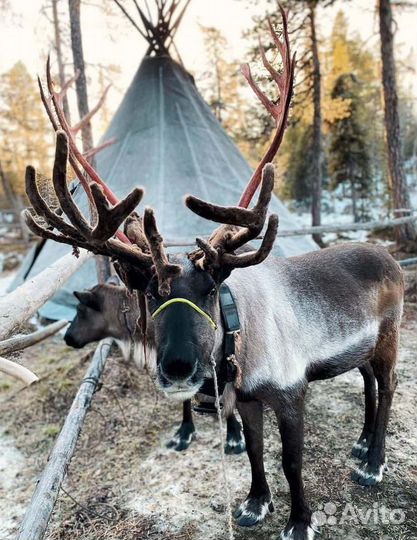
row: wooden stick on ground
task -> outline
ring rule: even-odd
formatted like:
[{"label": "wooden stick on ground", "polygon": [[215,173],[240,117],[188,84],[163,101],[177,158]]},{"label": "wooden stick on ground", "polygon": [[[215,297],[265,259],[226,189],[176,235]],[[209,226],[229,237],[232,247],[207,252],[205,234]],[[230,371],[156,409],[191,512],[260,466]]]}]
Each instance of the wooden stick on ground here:
[{"label": "wooden stick on ground", "polygon": [[62,429],[56,440],[55,445],[36,487],[29,506],[26,511],[18,533],[17,540],[41,540],[44,536],[62,483],[67,471],[70,462],[87,413],[104,368],[113,341],[111,337],[99,342],[90,365],[75,397]]},{"label": "wooden stick on ground", "polygon": [[25,335],[19,335],[4,341],[0,342],[0,355],[9,354],[16,351],[24,349],[38,343],[55,334],[69,323],[67,320],[60,320],[32,333]]},{"label": "wooden stick on ground", "polygon": [[39,380],[35,374],[25,367],[12,361],[8,360],[4,358],[0,357],[0,371],[9,375],[23,382],[28,386],[34,382]]}]

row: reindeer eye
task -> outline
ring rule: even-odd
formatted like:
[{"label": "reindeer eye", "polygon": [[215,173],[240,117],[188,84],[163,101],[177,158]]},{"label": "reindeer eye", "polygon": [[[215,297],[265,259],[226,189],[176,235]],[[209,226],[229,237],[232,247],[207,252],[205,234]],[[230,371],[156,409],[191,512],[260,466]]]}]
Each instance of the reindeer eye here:
[{"label": "reindeer eye", "polygon": [[151,292],[147,291],[149,292],[146,292],[146,296],[148,300],[154,300],[154,297]]},{"label": "reindeer eye", "polygon": [[216,295],[217,289],[216,287],[213,287],[208,294],[209,297],[214,297]]}]

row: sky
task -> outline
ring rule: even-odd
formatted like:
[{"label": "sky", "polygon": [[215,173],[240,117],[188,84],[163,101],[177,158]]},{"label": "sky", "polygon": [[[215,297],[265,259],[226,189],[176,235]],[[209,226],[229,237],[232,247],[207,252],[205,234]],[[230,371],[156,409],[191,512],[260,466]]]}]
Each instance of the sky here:
[{"label": "sky", "polygon": [[[246,60],[246,44],[241,34],[251,25],[252,16],[265,14],[265,1],[261,0],[250,4],[244,0],[192,0],[177,35],[176,43],[186,66],[193,74],[204,70],[204,46],[199,25],[218,27],[227,38],[229,45],[225,55],[243,62]],[[147,46],[137,31],[121,18],[107,16],[97,5],[106,3],[110,4],[113,0],[89,0],[82,9],[82,25],[85,57],[89,64],[116,65],[120,68],[109,97],[112,110],[116,107],[134,74]],[[43,0],[9,0],[13,13],[0,18],[0,73],[5,72],[20,59],[24,62],[33,76],[43,71],[52,36],[52,26],[42,12],[42,8],[47,2]],[[323,41],[329,35],[335,15],[340,8],[344,9],[348,17],[351,30],[357,31],[371,44],[378,45],[378,26],[374,8],[376,0],[338,0],[335,5],[319,12],[318,20],[320,34]],[[417,10],[397,14],[396,52],[398,59],[412,58],[413,66],[417,70]],[[417,97],[417,84],[412,83],[415,79],[416,72],[409,74],[409,84]],[[92,87],[91,95],[98,94],[98,88]],[[66,5],[66,0],[60,0]]]}]

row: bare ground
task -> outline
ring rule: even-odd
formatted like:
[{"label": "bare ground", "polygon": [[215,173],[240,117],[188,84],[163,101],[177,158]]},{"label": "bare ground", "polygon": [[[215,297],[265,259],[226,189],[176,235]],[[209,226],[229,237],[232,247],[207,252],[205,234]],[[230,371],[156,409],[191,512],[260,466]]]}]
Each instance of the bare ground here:
[{"label": "bare ground", "polygon": [[[56,507],[47,535],[49,540],[215,540],[228,539],[220,462],[220,447],[217,424],[212,417],[196,417],[198,438],[185,453],[177,453],[164,447],[180,420],[180,407],[167,401],[156,392],[150,379],[124,363],[115,351],[106,368],[102,387],[96,395]],[[387,443],[389,469],[381,485],[366,489],[351,482],[350,473],[357,462],[350,457],[350,448],[360,433],[363,414],[363,391],[360,373],[352,372],[332,380],[313,384],[309,391],[306,416],[306,438],[304,476],[307,494],[313,509],[324,511],[331,522],[323,527],[321,538],[330,540],[417,540],[417,361],[417,305],[409,302],[406,306],[402,332],[401,355],[398,367],[399,382],[394,402]],[[65,347],[59,337],[24,352],[19,359],[41,377],[41,381],[31,388],[20,390],[17,383],[2,380],[0,387],[0,423],[3,430],[0,447],[0,540],[12,538],[67,411],[86,368],[86,359],[80,361],[80,353]],[[280,443],[273,415],[266,412],[266,466],[276,510],[262,525],[251,529],[235,529],[235,540],[266,540],[278,538],[289,512],[289,493],[280,463]],[[226,457],[233,508],[244,499],[249,489],[250,473],[246,455]],[[403,523],[380,523],[382,507],[398,511],[393,517],[406,518]]]}]

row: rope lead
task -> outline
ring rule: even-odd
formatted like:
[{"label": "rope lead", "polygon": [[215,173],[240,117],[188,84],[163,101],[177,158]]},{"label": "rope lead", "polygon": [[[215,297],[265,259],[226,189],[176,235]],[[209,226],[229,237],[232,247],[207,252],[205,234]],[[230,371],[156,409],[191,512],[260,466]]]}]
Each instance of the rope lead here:
[{"label": "rope lead", "polygon": [[211,363],[213,375],[215,394],[215,402],[217,411],[219,431],[220,447],[222,470],[226,496],[226,511],[228,520],[229,540],[234,540],[234,536],[232,512],[231,506],[230,489],[227,474],[224,449],[223,430],[223,425],[220,404],[220,398],[218,389],[218,385],[216,369],[216,363],[213,357],[211,359]]}]

